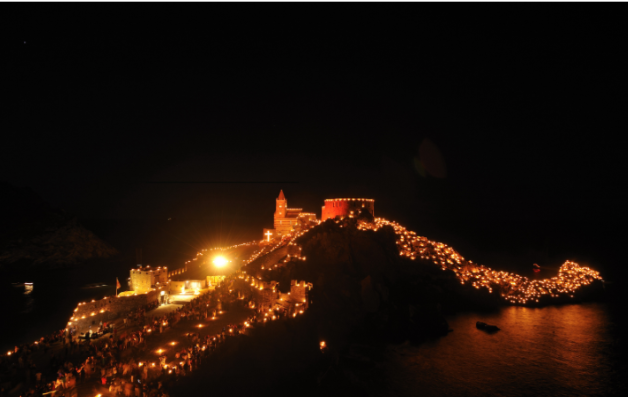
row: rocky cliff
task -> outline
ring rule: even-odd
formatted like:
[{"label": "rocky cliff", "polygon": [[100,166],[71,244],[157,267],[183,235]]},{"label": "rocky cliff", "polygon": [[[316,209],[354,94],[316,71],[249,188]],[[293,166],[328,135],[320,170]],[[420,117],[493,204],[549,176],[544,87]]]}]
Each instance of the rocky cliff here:
[{"label": "rocky cliff", "polygon": [[0,224],[0,270],[7,270],[17,268],[22,269],[33,266],[57,267],[77,264],[89,259],[109,257],[117,253],[115,249],[88,230],[83,227],[75,217],[63,211],[51,207],[34,192],[28,188],[19,188],[6,183],[0,183],[0,216],[2,220]]}]

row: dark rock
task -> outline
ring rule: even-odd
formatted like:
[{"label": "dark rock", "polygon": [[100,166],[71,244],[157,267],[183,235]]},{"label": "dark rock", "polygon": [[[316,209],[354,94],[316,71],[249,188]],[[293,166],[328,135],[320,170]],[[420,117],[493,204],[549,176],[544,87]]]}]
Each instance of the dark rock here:
[{"label": "dark rock", "polygon": [[478,321],[477,323],[476,321],[476,328],[489,332],[495,332],[501,329],[494,325],[490,325],[483,322]]},{"label": "dark rock", "polygon": [[39,266],[54,267],[74,265],[89,259],[109,257],[116,254],[116,250],[83,227],[75,217],[62,210],[52,208],[31,190],[27,188],[18,188],[6,183],[0,183],[0,195],[2,212],[0,225],[0,269],[5,270],[20,267]]},{"label": "dark rock", "polygon": [[[329,339],[338,338],[334,345],[343,344],[339,341],[356,332],[376,333],[399,341],[444,335],[450,329],[440,310],[440,301],[446,292],[441,285],[435,285],[436,275],[441,276],[442,271],[435,266],[414,262],[407,264],[410,260],[399,255],[393,227],[382,227],[377,232],[357,230],[358,219],[345,218],[337,221],[328,220],[297,239],[307,260],[286,266],[286,274],[281,275],[288,279],[302,279],[313,282],[311,315],[315,316],[321,333]],[[448,283],[451,275],[444,278]]]}]

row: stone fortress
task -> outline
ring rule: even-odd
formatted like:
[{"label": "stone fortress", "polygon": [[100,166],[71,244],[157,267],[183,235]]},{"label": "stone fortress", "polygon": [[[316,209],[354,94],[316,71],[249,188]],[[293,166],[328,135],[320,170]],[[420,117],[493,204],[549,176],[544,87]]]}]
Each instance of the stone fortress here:
[{"label": "stone fortress", "polygon": [[167,267],[162,268],[160,267],[153,269],[148,266],[137,269],[131,269],[130,273],[131,283],[131,289],[136,292],[140,293],[144,293],[151,290],[156,286],[162,285],[164,286],[168,283],[169,277],[167,270]]},{"label": "stone fortress", "polygon": [[365,207],[370,214],[374,217],[374,199],[352,198],[341,198],[339,199],[326,199],[325,204],[322,208],[321,222],[323,221],[337,217],[357,216]]}]

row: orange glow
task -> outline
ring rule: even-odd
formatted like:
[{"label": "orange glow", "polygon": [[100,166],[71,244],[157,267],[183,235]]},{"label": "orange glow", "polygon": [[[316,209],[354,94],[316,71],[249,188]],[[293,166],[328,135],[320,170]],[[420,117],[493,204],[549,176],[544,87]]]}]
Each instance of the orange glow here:
[{"label": "orange glow", "polygon": [[579,288],[602,278],[598,272],[586,267],[582,267],[571,261],[566,261],[560,268],[557,277],[541,280],[530,280],[526,277],[502,271],[496,271],[482,265],[476,264],[460,255],[450,247],[442,243],[431,241],[424,237],[416,236],[416,232],[408,231],[399,224],[376,217],[373,225],[359,225],[358,230],[377,230],[384,226],[392,226],[397,236],[400,255],[414,260],[417,256],[424,260],[430,261],[439,266],[444,270],[452,270],[462,284],[468,282],[477,289],[486,288],[491,294],[496,287],[503,298],[513,304],[524,304],[530,301],[538,302],[541,296],[557,297],[561,294],[568,294],[572,298],[574,292]]},{"label": "orange glow", "polygon": [[221,268],[225,266],[228,262],[225,258],[221,256],[218,256],[214,258],[213,263],[217,268]]}]

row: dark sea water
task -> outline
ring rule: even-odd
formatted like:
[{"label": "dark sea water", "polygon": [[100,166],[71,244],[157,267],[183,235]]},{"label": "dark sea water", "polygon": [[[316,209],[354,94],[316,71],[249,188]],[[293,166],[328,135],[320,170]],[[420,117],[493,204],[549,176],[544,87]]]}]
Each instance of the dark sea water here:
[{"label": "dark sea water", "polygon": [[[3,304],[2,312],[3,320],[0,329],[0,351],[5,351],[19,343],[31,343],[43,336],[64,328],[78,303],[94,299],[98,299],[115,294],[115,275],[105,277],[98,274],[91,275],[88,269],[74,270],[60,270],[43,272],[33,277],[3,277],[0,283],[0,300]],[[30,293],[21,286],[13,286],[12,282],[22,282],[26,281],[33,282],[33,289]],[[104,284],[105,286],[94,288],[82,288],[93,283]],[[120,278],[120,283],[126,286],[126,279]]]},{"label": "dark sea water", "polygon": [[[202,245],[202,237],[192,232],[193,228],[189,225],[182,225],[179,230],[164,222],[126,222],[102,223],[87,223],[88,227],[119,250],[119,254],[112,258],[90,260],[73,268],[50,270],[33,269],[0,274],[0,301],[3,305],[3,318],[0,324],[0,351],[5,351],[19,343],[31,343],[42,336],[64,328],[78,303],[114,295],[117,277],[122,287],[120,291],[128,290],[127,280],[130,270],[137,265],[136,247],[143,248],[142,260],[144,264],[174,268],[183,266],[184,261],[192,257]],[[32,293],[25,293],[23,287],[12,287],[13,282],[34,282]],[[85,288],[91,284],[104,284],[105,286],[94,288]]]},{"label": "dark sea water", "polygon": [[[623,325],[624,309],[603,303],[585,303],[542,308],[508,307],[491,314],[469,313],[456,315],[448,319],[453,331],[448,336],[416,346],[406,345],[390,348],[390,362],[387,367],[390,384],[389,395],[412,396],[610,396],[627,395],[628,370],[626,364],[626,333]],[[496,325],[502,329],[492,334],[476,329],[476,320]]]}]

